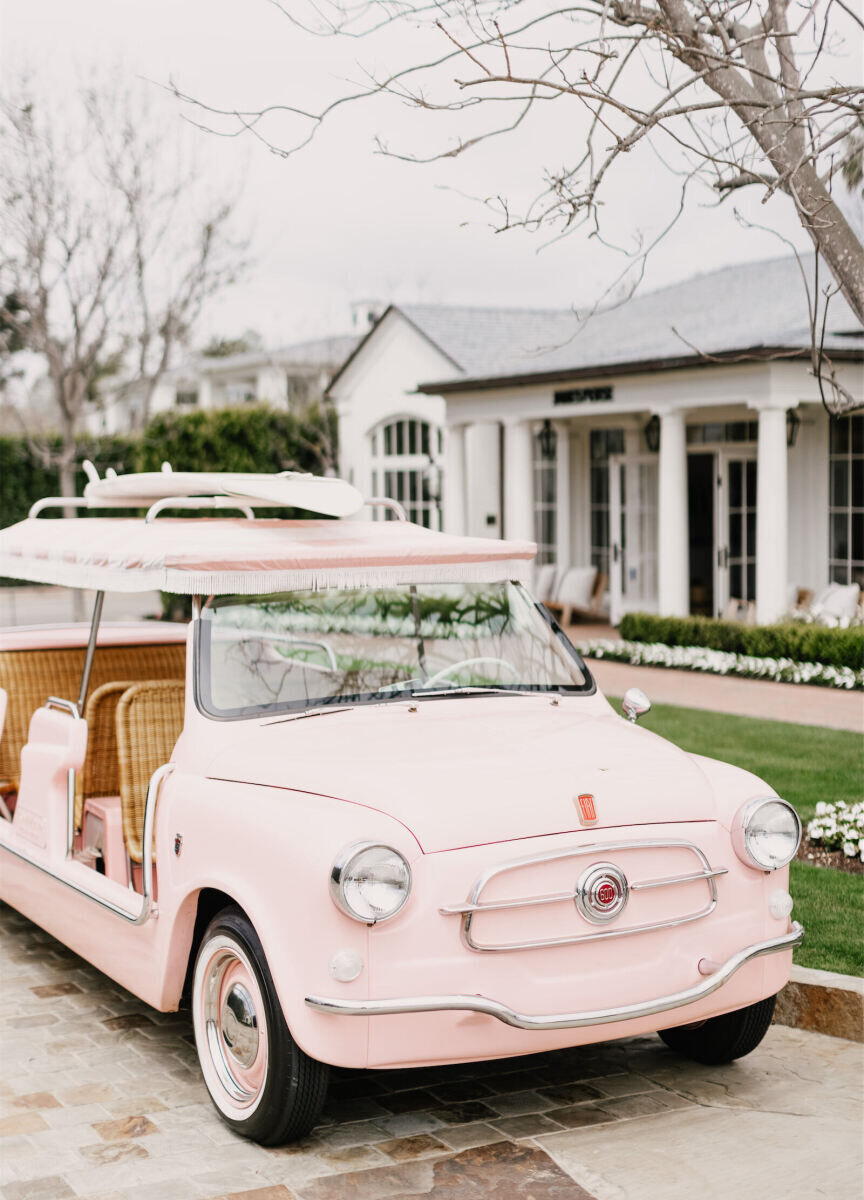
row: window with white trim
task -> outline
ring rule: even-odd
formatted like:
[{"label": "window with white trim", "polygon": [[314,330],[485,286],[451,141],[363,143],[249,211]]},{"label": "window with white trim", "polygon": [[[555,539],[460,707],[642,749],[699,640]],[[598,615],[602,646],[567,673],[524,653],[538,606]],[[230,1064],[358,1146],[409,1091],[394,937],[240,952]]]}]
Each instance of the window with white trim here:
[{"label": "window with white trim", "polygon": [[[374,430],[370,436],[372,467],[371,475],[372,495],[397,500],[405,509],[410,521],[435,530],[441,530],[441,471],[438,465],[443,455],[443,432],[441,428],[423,420],[405,417],[390,421]],[[393,519],[395,515],[387,510],[376,514],[383,519]]]},{"label": "window with white trim", "polygon": [[[557,433],[553,430],[536,432],[532,440],[533,453],[534,529],[534,539],[537,545],[536,565],[553,564],[557,561]],[[551,455],[544,457],[544,440],[548,440],[547,454],[551,448]]]},{"label": "window with white trim", "polygon": [[829,459],[830,481],[829,504],[829,572],[831,581],[843,584],[858,583],[864,591],[864,414],[831,419]]},{"label": "window with white trim", "polygon": [[625,447],[625,437],[623,429],[603,429],[590,431],[590,546],[591,564],[597,567],[599,572],[609,575],[610,567],[610,512],[609,457],[613,454],[623,454]]}]

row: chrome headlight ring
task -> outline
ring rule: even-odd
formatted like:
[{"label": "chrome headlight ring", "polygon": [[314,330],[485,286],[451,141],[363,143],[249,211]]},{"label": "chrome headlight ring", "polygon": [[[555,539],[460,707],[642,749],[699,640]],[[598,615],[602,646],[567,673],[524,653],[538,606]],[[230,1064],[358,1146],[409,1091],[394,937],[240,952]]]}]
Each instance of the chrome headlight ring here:
[{"label": "chrome headlight ring", "polygon": [[338,908],[349,917],[362,923],[372,925],[394,917],[402,910],[410,893],[412,882],[410,866],[400,852],[385,844],[372,842],[358,842],[345,847],[336,858],[331,868],[329,882],[331,897]]},{"label": "chrome headlight ring", "polygon": [[778,797],[761,797],[748,801],[737,813],[731,830],[733,847],[739,859],[748,866],[767,872],[787,866],[795,856],[801,841],[802,831],[801,821],[792,805]]}]

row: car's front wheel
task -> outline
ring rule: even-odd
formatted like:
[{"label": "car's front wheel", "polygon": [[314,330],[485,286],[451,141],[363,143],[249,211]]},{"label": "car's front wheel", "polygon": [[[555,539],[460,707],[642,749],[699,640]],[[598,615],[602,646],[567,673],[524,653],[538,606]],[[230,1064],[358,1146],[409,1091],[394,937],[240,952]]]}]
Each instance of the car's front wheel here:
[{"label": "car's front wheel", "polygon": [[709,1019],[697,1025],[682,1026],[659,1031],[659,1035],[670,1048],[691,1059],[707,1065],[721,1065],[748,1054],[760,1044],[770,1026],[775,1006],[776,997],[772,996],[747,1007]]},{"label": "car's front wheel", "polygon": [[329,1068],[306,1055],[295,1042],[285,1022],[259,937],[241,909],[230,907],[218,914],[206,929],[197,955],[192,983],[192,1007],[196,1045],[204,1079],[212,1101],[225,1122],[239,1134],[265,1145],[277,1145],[303,1136],[313,1127],[326,1097]]}]

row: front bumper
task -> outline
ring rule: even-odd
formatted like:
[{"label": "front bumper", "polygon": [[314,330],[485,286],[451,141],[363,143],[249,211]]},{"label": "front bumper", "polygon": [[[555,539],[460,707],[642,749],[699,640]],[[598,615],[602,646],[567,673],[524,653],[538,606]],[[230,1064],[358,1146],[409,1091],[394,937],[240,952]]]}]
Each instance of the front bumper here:
[{"label": "front bumper", "polygon": [[367,1016],[452,1011],[468,1011],[492,1016],[505,1024],[521,1030],[543,1031],[586,1027],[649,1017],[669,1010],[681,1008],[701,1000],[721,988],[741,967],[755,958],[791,950],[802,943],[804,933],[803,926],[793,921],[790,932],[779,937],[745,947],[721,964],[704,980],[688,989],[639,1003],[593,1011],[544,1015],[521,1014],[501,1002],[480,996],[462,995],[439,995],[373,1000],[343,1000],[319,996],[306,996],[305,1004],[316,1011],[337,1015]]}]

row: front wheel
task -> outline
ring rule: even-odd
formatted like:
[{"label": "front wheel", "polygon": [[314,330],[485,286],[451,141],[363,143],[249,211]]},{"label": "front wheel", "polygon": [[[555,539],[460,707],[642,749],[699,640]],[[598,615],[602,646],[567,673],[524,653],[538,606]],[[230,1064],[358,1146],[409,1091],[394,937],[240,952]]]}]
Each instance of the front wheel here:
[{"label": "front wheel", "polygon": [[659,1031],[659,1036],[672,1049],[686,1057],[706,1065],[721,1065],[748,1054],[760,1044],[770,1026],[775,1007],[776,995],[746,1007],[709,1019],[697,1025],[683,1026]]},{"label": "front wheel", "polygon": [[196,1046],[207,1090],[220,1116],[234,1131],[263,1145],[277,1145],[304,1136],[314,1125],[326,1098],[329,1068],[306,1055],[294,1041],[285,1022],[259,938],[241,909],[230,907],[218,914],[207,928],[198,951],[192,984],[192,1007]]}]

